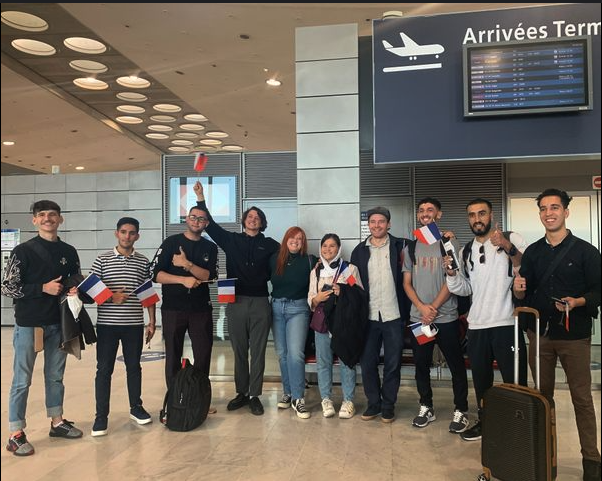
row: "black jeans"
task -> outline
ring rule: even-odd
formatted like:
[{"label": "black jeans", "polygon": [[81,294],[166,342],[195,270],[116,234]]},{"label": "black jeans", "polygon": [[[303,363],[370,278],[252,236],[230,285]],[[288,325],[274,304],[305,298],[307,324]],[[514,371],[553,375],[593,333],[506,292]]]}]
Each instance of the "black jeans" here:
[{"label": "black jeans", "polygon": [[144,326],[115,326],[97,324],[97,369],[95,382],[96,402],[96,417],[107,417],[109,413],[111,388],[111,379],[114,369],[116,357],[120,340],[122,345],[122,349],[126,371],[127,384],[130,408],[142,404],[141,395],[141,367],[140,360],[143,346]]},{"label": "black jeans", "polygon": [[[452,382],[455,408],[463,412],[468,411],[468,386],[466,369],[460,339],[460,332],[457,320],[449,323],[436,323],[438,330],[436,341],[444,356],[452,377]],[[415,377],[421,405],[433,407],[433,394],[430,379],[430,370],[432,363],[433,353],[435,342],[419,345],[414,335],[411,337],[415,366]]]}]

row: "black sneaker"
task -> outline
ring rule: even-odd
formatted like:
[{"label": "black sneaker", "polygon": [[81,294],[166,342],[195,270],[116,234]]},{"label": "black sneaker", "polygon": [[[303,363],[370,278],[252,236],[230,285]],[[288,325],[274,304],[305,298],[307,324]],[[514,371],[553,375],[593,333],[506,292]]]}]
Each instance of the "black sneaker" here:
[{"label": "black sneaker", "polygon": [[366,421],[374,419],[380,414],[381,410],[382,409],[378,406],[368,406],[368,407],[364,412],[361,417],[361,419]]},{"label": "black sneaker", "polygon": [[453,414],[453,418],[449,426],[449,432],[458,434],[464,432],[468,429],[469,423],[468,419],[464,413],[460,410],[456,409]]},{"label": "black sneaker", "polygon": [[283,394],[280,400],[278,401],[277,406],[280,409],[287,409],[291,407],[291,404],[292,398],[290,394]]},{"label": "black sneaker", "polygon": [[588,459],[582,459],[583,471],[583,481],[592,481],[594,480],[599,481],[601,476],[601,465],[600,461],[596,461]]},{"label": "black sneaker", "polygon": [[7,450],[17,456],[26,456],[33,455],[35,451],[32,445],[28,441],[24,432],[25,431],[21,431],[16,434],[10,437],[6,446]]},{"label": "black sneaker", "polygon": [[135,405],[137,406],[132,407],[130,411],[130,419],[134,420],[137,424],[142,425],[148,424],[152,422],[152,418],[150,414],[140,405]]},{"label": "black sneaker", "polygon": [[395,416],[394,409],[390,408],[392,409],[382,409],[381,421],[384,423],[391,423],[395,420]]},{"label": "black sneaker", "polygon": [[61,423],[56,427],[51,423],[49,434],[50,437],[60,437],[70,439],[75,439],[83,437],[83,432],[77,428],[73,426],[73,422],[63,419]]},{"label": "black sneaker", "polygon": [[108,431],[108,421],[107,417],[97,416],[92,427],[91,436],[95,437],[102,436],[106,435]]},{"label": "black sneaker", "polygon": [[228,403],[227,408],[228,411],[233,411],[239,409],[244,406],[248,404],[249,404],[249,396],[239,393],[238,392],[237,396]]},{"label": "black sneaker", "polygon": [[264,413],[264,409],[262,404],[259,398],[254,396],[250,398],[249,404],[250,404],[251,413],[255,415],[263,415]]},{"label": "black sneaker", "polygon": [[481,421],[479,419],[473,426],[460,434],[461,438],[466,441],[476,441],[481,440],[482,435],[481,431],[482,431]]},{"label": "black sneaker", "polygon": [[418,415],[413,419],[412,425],[416,427],[423,428],[427,426],[431,422],[435,421],[436,417],[433,408],[425,405],[421,405]]},{"label": "black sneaker", "polygon": [[303,419],[307,419],[311,417],[311,413],[307,410],[305,406],[305,402],[304,398],[300,398],[292,401],[292,407],[293,409],[296,413],[299,418]]}]

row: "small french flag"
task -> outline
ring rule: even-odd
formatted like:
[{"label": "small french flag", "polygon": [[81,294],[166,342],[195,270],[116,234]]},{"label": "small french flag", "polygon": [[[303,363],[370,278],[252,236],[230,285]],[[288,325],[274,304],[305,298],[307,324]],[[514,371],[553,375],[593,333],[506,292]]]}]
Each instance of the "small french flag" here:
[{"label": "small french flag", "polygon": [[422,345],[435,340],[435,337],[429,337],[425,335],[422,331],[422,322],[411,323],[409,326],[413,333],[419,345]]},{"label": "small french flag", "polygon": [[353,275],[349,265],[347,262],[343,261],[342,263],[341,270],[339,277],[343,277],[347,284],[351,286],[355,285],[357,281]]},{"label": "small french flag", "polygon": [[223,303],[231,303],[235,302],[235,279],[218,279],[217,283],[218,287],[218,302]]},{"label": "small french flag", "polygon": [[155,291],[151,280],[147,280],[147,281],[133,291],[141,302],[143,307],[148,307],[153,305],[157,303],[160,299],[158,295]]},{"label": "small french flag", "polygon": [[200,172],[204,170],[208,159],[207,158],[206,154],[202,152],[200,152],[195,155],[195,158],[193,167],[195,171]]},{"label": "small french flag", "polygon": [[431,245],[437,242],[442,237],[438,228],[435,223],[431,223],[413,231],[414,236],[421,242],[426,244]]},{"label": "small french flag", "polygon": [[103,304],[107,300],[112,297],[113,293],[102,281],[96,274],[92,273],[81,282],[77,287],[80,290],[84,292],[88,295],[93,298],[95,302],[99,305]]}]

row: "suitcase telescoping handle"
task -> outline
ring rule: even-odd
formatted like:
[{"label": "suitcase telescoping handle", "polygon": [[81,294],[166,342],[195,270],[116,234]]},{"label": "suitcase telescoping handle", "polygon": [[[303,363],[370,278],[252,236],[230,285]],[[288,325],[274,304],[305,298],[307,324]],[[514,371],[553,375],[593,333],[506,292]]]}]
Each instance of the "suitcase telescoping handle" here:
[{"label": "suitcase telescoping handle", "polygon": [[535,330],[536,347],[535,362],[535,388],[539,390],[540,386],[540,340],[539,338],[540,318],[538,310],[528,307],[516,307],[514,311],[515,324],[514,341],[514,383],[519,385],[519,315],[521,312],[531,314],[535,316],[536,323]]}]

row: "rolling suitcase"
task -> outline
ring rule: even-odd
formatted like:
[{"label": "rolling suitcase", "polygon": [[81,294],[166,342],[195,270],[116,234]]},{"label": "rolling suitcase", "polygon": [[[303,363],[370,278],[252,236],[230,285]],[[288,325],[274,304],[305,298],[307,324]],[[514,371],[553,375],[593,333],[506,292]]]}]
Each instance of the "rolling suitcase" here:
[{"label": "rolling suitcase", "polygon": [[[536,335],[536,370],[535,389],[518,385],[519,357],[518,349],[515,349],[514,384],[502,384],[494,386],[484,393],[482,419],[482,457],[483,473],[478,479],[489,480],[492,476],[503,481],[550,481],[556,479],[557,464],[555,411],[544,396],[539,392],[540,382],[539,338]],[[537,310],[526,307],[515,308],[515,346],[519,346],[518,339],[519,334],[518,317],[520,312],[533,314],[536,318],[536,327],[535,332],[539,332],[539,314]]]}]

